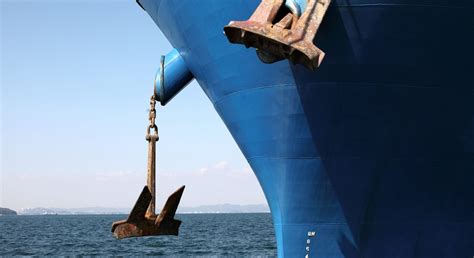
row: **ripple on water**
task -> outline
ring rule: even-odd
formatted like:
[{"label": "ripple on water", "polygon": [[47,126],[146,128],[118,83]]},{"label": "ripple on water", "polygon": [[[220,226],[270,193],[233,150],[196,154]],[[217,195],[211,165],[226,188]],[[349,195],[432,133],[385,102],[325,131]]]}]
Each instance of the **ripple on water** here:
[{"label": "ripple on water", "polygon": [[124,215],[87,215],[55,216],[0,216],[0,255],[20,255],[24,256],[39,255],[122,255],[134,256],[141,255],[158,256],[162,255],[183,256],[233,256],[272,257],[276,256],[276,249],[273,228],[270,214],[179,214],[177,218],[183,221],[180,231],[180,236],[167,236],[136,238],[120,240],[115,239],[110,231],[112,222],[124,218]]}]

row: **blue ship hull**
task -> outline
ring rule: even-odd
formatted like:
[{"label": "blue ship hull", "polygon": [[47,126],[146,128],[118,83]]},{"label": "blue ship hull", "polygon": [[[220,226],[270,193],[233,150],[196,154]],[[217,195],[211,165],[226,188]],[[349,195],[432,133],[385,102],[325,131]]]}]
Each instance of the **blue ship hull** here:
[{"label": "blue ship hull", "polygon": [[[437,0],[334,0],[316,38],[316,45],[326,53],[325,61],[316,72],[310,72],[302,66],[283,61],[272,64],[261,64],[254,50],[228,43],[222,28],[232,20],[247,20],[258,4],[259,0],[209,0],[203,1],[161,0],[138,0],[183,58],[187,66],[209,98],[256,174],[271,209],[280,257],[304,257],[309,252],[309,257],[371,257],[376,258],[399,257],[473,257],[474,250],[474,0],[441,1]],[[315,237],[308,237],[308,232],[315,231]]]}]

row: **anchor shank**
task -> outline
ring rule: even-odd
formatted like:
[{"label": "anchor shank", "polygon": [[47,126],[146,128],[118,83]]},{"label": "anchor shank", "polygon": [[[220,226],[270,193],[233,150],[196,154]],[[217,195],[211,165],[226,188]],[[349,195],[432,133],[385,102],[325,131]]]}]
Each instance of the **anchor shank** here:
[{"label": "anchor shank", "polygon": [[[155,188],[156,168],[156,143],[159,139],[158,128],[155,123],[156,115],[155,102],[155,93],[150,100],[150,108],[149,117],[150,123],[146,131],[146,139],[148,143],[147,178],[147,184],[143,189],[127,220],[116,221],[112,225],[112,233],[119,239],[130,237],[136,237],[156,235],[178,235],[179,227],[182,222],[173,218],[178,207],[184,189],[184,185],[180,188],[169,197],[158,217],[155,212],[155,202],[156,192]],[[162,59],[162,67],[164,64],[164,59]]]},{"label": "anchor shank", "polygon": [[155,187],[156,183],[155,181],[156,175],[156,168],[155,164],[156,158],[156,146],[157,136],[155,135],[147,135],[148,147],[148,151],[147,174],[147,185],[151,194],[152,198],[149,205],[147,210],[146,217],[151,217],[155,216],[155,205],[156,191]]}]

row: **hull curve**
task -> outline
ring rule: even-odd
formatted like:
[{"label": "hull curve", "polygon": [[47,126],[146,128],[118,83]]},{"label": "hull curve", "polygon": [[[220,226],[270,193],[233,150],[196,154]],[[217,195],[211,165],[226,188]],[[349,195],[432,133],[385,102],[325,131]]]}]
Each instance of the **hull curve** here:
[{"label": "hull curve", "polygon": [[[271,209],[280,257],[302,257],[308,253],[312,257],[467,257],[474,255],[474,120],[473,34],[468,31],[474,31],[474,0],[459,1],[347,0],[333,1],[315,43],[327,53],[322,66],[314,73],[284,61],[269,65],[260,63],[253,50],[228,43],[221,29],[231,20],[246,20],[260,2],[239,0],[189,2],[169,0],[139,0],[141,4],[181,55],[236,141],[258,178]],[[317,234],[307,243],[308,231]]]}]

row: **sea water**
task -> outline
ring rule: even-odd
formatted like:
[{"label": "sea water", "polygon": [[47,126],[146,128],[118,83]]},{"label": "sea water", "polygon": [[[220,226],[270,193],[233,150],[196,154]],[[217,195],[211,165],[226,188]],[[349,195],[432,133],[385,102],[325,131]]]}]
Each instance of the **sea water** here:
[{"label": "sea water", "polygon": [[126,218],[127,215],[53,215],[31,216],[0,216],[0,256],[5,255],[116,255],[131,256],[140,255],[189,257],[190,256],[232,256],[239,257],[244,256],[259,257],[276,256],[276,245],[270,213],[257,213],[255,214],[177,214],[176,218],[182,220],[179,236],[161,236],[133,238],[118,240],[113,237],[111,230],[112,222]]}]

